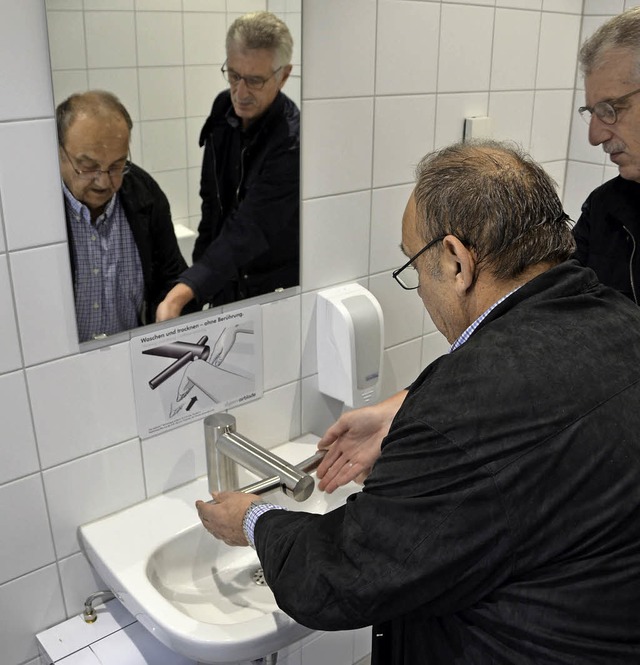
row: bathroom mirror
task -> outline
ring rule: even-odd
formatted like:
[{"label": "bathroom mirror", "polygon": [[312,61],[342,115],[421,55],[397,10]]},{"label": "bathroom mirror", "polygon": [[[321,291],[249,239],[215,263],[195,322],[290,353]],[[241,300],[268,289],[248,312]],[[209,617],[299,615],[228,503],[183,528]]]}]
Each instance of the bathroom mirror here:
[{"label": "bathroom mirror", "polygon": [[249,11],[264,10],[273,11],[288,24],[294,40],[293,70],[282,91],[301,108],[301,0],[286,3],[287,11],[279,11],[283,3],[264,0],[45,0],[48,28],[54,99],[55,106],[73,93],[91,89],[105,89],[117,95],[132,115],[131,160],[151,174],[168,198],[181,252],[189,265],[200,218],[200,200],[199,193],[202,152],[198,144],[199,135],[216,95],[229,86],[219,71],[225,60],[225,39],[227,28],[237,16]]}]

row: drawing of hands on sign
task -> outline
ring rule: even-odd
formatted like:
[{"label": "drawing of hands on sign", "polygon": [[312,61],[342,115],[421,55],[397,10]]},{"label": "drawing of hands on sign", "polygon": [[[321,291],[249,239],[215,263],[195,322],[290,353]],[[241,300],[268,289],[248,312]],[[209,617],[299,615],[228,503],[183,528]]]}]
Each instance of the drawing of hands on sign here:
[{"label": "drawing of hands on sign", "polygon": [[214,345],[209,360],[209,362],[215,366],[220,366],[230,351],[234,344],[239,333],[253,334],[253,329],[240,327],[240,323],[233,326],[225,328],[220,335]]}]

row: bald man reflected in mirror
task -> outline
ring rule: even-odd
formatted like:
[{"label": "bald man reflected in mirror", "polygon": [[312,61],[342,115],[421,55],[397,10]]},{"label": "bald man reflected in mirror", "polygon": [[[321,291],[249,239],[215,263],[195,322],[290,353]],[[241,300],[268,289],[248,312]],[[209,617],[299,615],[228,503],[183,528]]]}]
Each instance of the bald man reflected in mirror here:
[{"label": "bald man reflected in mirror", "polygon": [[145,171],[129,161],[129,151],[132,120],[125,107],[115,95],[106,91],[95,90],[70,96],[57,107],[56,112],[60,159],[79,341],[97,339],[153,322],[157,306],[187,266],[178,246],[167,198],[155,180]]}]

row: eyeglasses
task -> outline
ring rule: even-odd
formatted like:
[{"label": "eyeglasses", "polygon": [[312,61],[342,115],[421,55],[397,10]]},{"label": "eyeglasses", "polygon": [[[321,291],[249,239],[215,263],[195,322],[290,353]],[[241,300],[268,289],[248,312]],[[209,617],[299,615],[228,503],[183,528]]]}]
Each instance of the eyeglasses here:
[{"label": "eyeglasses", "polygon": [[[444,239],[447,235],[442,235],[429,242],[416,254],[407,261],[404,265],[397,269],[392,274],[393,277],[403,289],[410,290],[414,290],[418,288],[419,284],[419,275],[413,264],[417,258],[433,246]],[[407,270],[410,266],[413,270],[407,271]]]},{"label": "eyeglasses", "polygon": [[585,122],[589,124],[593,115],[594,115],[605,124],[612,125],[616,123],[618,119],[618,111],[622,110],[619,105],[635,94],[640,93],[640,88],[620,97],[611,100],[598,102],[592,107],[584,106],[580,107],[578,111]]},{"label": "eyeglasses", "polygon": [[232,86],[237,86],[243,79],[247,88],[254,90],[261,90],[265,86],[266,82],[275,76],[284,67],[282,66],[272,72],[270,76],[266,78],[259,76],[242,76],[233,70],[227,68],[226,63],[221,67],[221,71],[225,79]]},{"label": "eyeglasses", "polygon": [[98,180],[104,173],[112,180],[121,178],[131,170],[131,164],[129,160],[126,161],[124,165],[110,168],[106,170],[97,169],[83,170],[76,168],[65,147],[61,145],[61,147],[74,172],[78,178],[87,181],[91,181]]}]

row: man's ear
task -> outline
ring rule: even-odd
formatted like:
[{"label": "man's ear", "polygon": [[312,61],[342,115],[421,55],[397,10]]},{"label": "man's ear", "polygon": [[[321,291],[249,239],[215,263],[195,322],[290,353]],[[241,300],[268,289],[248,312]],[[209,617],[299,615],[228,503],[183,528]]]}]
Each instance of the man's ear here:
[{"label": "man's ear", "polygon": [[281,90],[288,79],[290,74],[292,70],[292,65],[290,64],[283,67],[283,74],[279,84],[279,89]]},{"label": "man's ear", "polygon": [[473,254],[456,236],[448,235],[443,239],[444,254],[443,259],[444,265],[448,275],[454,280],[454,287],[459,296],[463,296],[473,286],[476,276],[476,262]]}]

